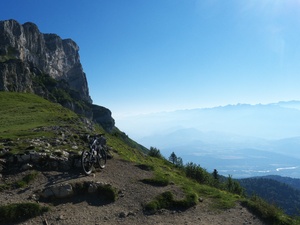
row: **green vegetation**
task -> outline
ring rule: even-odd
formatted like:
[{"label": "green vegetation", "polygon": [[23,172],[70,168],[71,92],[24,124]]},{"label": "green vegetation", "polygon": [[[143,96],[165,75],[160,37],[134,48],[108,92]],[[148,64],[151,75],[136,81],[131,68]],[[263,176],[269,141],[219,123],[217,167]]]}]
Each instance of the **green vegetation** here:
[{"label": "green vegetation", "polygon": [[117,189],[115,189],[112,185],[106,184],[107,185],[103,185],[99,186],[97,190],[99,195],[105,200],[107,201],[111,201],[112,202],[117,200],[118,196]]},{"label": "green vegetation", "polygon": [[[51,103],[51,102],[33,94],[24,93],[0,92],[0,137],[0,141],[4,140],[9,143],[10,154],[23,153],[31,145],[26,141],[30,138],[55,138],[59,135],[57,127],[61,130],[64,129],[72,130],[74,134],[81,134],[86,132],[85,127],[80,118],[80,116],[58,104]],[[75,136],[68,137],[70,142],[77,137]]]},{"label": "green vegetation", "polygon": [[169,179],[160,175],[157,175],[157,176],[153,178],[143,179],[142,182],[155,186],[167,186],[169,183],[170,182]]},{"label": "green vegetation", "polygon": [[75,128],[76,124],[71,121],[78,122],[78,115],[67,109],[58,104],[54,104],[42,98],[32,94],[22,93],[4,92],[0,92],[0,105],[5,107],[0,107],[0,121],[1,125],[0,130],[0,134],[2,138],[31,137],[39,136],[44,135],[49,135],[51,136],[50,132],[38,132],[34,131],[34,128],[56,126],[68,126],[72,123]]},{"label": "green vegetation", "polygon": [[33,84],[35,87],[39,87],[46,93],[45,96],[50,101],[59,103],[63,105],[65,105],[69,103],[72,103],[77,109],[82,111],[86,110],[90,107],[89,103],[83,101],[79,99],[80,94],[76,91],[70,88],[69,84],[66,80],[62,79],[61,80],[57,80],[51,77],[50,75],[46,74],[40,74],[37,76],[33,76]]},{"label": "green vegetation", "polygon": [[177,155],[173,152],[172,152],[169,158],[169,161],[175,165],[179,167],[183,167],[183,161],[181,157],[177,157]]},{"label": "green vegetation", "polygon": [[[157,196],[151,201],[144,205],[144,210],[155,211],[162,208],[175,209],[185,209],[194,205],[201,199],[205,199],[206,204],[213,210],[222,210],[232,208],[237,202],[241,202],[259,216],[274,224],[297,224],[298,221],[287,216],[283,213],[274,209],[268,204],[256,199],[248,199],[243,195],[243,191],[238,182],[230,177],[221,179],[217,172],[210,173],[198,165],[191,163],[184,165],[177,163],[178,159],[175,152],[169,161],[162,156],[159,149],[152,147],[148,150],[130,139],[126,134],[116,128],[110,133],[106,133],[107,141],[107,145],[113,148],[117,153],[119,158],[136,163],[139,168],[153,171],[155,177],[141,181],[153,185],[165,186],[170,185],[175,185],[181,189],[184,197],[181,199],[177,199],[174,192],[168,191]],[[69,133],[68,139],[85,144],[87,143],[80,138],[80,134],[87,132],[84,125],[81,121],[81,117],[58,104],[52,103],[33,94],[0,92],[0,103],[2,107],[0,109],[0,142],[8,144],[10,155],[24,151],[30,147],[26,141],[28,139],[45,137],[49,139],[56,138],[59,133],[51,127],[56,127],[68,129]],[[26,214],[32,216],[40,214],[45,209],[35,205],[27,205],[23,208],[18,205],[11,205],[7,206],[1,206],[0,218],[4,217],[7,222],[12,218],[20,218],[20,215]],[[108,196],[108,200],[113,201],[117,198],[116,190],[112,187],[107,186],[99,188],[98,193],[104,193]],[[31,175],[19,181],[19,186],[26,185],[37,175]],[[84,192],[87,187],[83,184],[75,184],[77,192]],[[105,133],[103,128],[95,125],[94,133]],[[10,188],[11,183],[7,185],[3,185],[0,189]],[[267,214],[265,210],[269,207],[271,207]],[[28,209],[25,214],[23,210]],[[38,209],[32,210],[35,206]],[[33,210],[37,214],[32,214]]]},{"label": "green vegetation", "polygon": [[32,171],[32,172],[28,174],[21,180],[17,182],[16,183],[16,188],[21,188],[25,187],[33,181],[37,177],[38,173],[37,171]]},{"label": "green vegetation", "polygon": [[150,165],[144,164],[139,164],[136,166],[143,170],[148,171],[154,171],[154,167]]},{"label": "green vegetation", "polygon": [[27,186],[34,180],[35,180],[38,175],[38,172],[36,171],[31,171],[29,174],[25,175],[22,179],[17,181],[13,183],[9,183],[0,185],[0,192],[2,192],[2,191],[14,188],[22,188]]},{"label": "green vegetation", "polygon": [[130,147],[134,149],[136,149],[145,154],[149,153],[148,152],[148,149],[141,145],[131,139],[123,132],[119,130],[119,129],[115,127],[111,134],[111,136],[120,140],[124,143]]},{"label": "green vegetation", "polygon": [[245,199],[242,203],[245,207],[249,208],[253,213],[257,215],[262,219],[267,222],[276,225],[293,225],[300,224],[300,221],[296,219],[293,220],[292,218],[283,213],[283,211],[274,205],[268,203],[262,199],[256,196],[253,196],[253,197],[249,199]]},{"label": "green vegetation", "polygon": [[251,196],[254,194],[262,198],[268,202],[275,204],[284,210],[284,212],[291,216],[295,215],[299,215],[300,199],[300,191],[286,184],[279,182],[275,180],[263,178],[248,178],[239,180],[240,184],[247,190],[246,195]]},{"label": "green vegetation", "polygon": [[195,194],[187,195],[185,199],[181,200],[175,200],[173,195],[172,192],[168,191],[159,195],[152,201],[145,205],[144,208],[146,211],[155,212],[158,210],[163,208],[168,209],[186,209],[197,204],[197,197]]},{"label": "green vegetation", "polygon": [[0,207],[0,215],[1,221],[0,223],[4,224],[13,222],[24,221],[27,219],[38,216],[49,210],[49,208],[47,207],[43,207],[36,203],[18,203],[20,204],[14,203],[16,204],[12,204],[1,206]]},{"label": "green vegetation", "polygon": [[148,155],[152,157],[161,158],[162,160],[163,157],[160,152],[160,150],[154,147],[150,147],[150,149]]}]

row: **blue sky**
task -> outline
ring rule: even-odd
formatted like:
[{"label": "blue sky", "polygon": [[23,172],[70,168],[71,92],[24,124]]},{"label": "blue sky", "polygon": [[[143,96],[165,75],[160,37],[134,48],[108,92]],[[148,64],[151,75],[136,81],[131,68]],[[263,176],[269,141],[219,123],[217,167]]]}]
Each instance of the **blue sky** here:
[{"label": "blue sky", "polygon": [[300,0],[91,0],[87,1],[81,0],[1,0],[0,20],[15,19],[22,24],[29,21],[35,23],[43,33],[55,33],[64,38],[71,38],[79,45],[81,61],[88,80],[91,96],[95,104],[102,105],[110,109],[116,120],[126,115],[182,109],[199,108],[240,103],[266,103],[287,100],[300,100]]}]

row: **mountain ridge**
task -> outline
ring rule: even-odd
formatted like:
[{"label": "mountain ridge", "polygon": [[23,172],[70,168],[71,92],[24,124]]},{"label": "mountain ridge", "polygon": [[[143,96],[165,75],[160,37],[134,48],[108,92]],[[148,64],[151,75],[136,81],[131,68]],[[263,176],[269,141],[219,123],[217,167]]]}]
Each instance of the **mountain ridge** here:
[{"label": "mountain ridge", "polygon": [[[1,178],[1,189],[5,194],[1,195],[1,205],[0,210],[1,218],[9,210],[13,211],[18,202],[28,201],[49,206],[54,210],[45,215],[33,218],[33,224],[59,223],[70,224],[78,223],[82,224],[104,222],[114,224],[121,222],[127,224],[154,224],[163,221],[170,223],[190,223],[195,224],[200,221],[206,224],[212,223],[221,224],[237,224],[248,223],[260,225],[264,224],[245,208],[243,204],[254,210],[258,207],[255,202],[225,191],[233,192],[238,185],[229,178],[228,188],[224,190],[198,183],[184,175],[185,171],[177,167],[163,158],[155,158],[138,149],[136,143],[132,143],[128,136],[115,127],[110,111],[100,106],[96,106],[97,113],[89,101],[77,95],[81,93],[67,79],[59,79],[43,70],[45,65],[39,66],[38,58],[8,46],[1,50],[1,83],[7,93],[1,93],[1,96],[13,91],[34,93],[51,100],[75,111],[86,112],[88,116],[96,121],[100,126],[77,114],[71,113],[65,108],[49,102],[43,99],[44,108],[36,95],[26,94],[27,101],[11,102],[7,96],[0,99],[7,102],[1,108],[0,118],[3,123],[0,141],[1,153],[5,158],[0,160]],[[78,171],[48,171],[43,167],[34,164],[32,158],[34,154],[41,154],[46,160],[46,164],[55,158],[54,168],[58,168],[68,154],[79,153],[80,148],[87,148],[87,141],[83,139],[81,132],[94,133],[104,132],[112,149],[116,154],[110,166],[112,170],[107,169],[102,173],[96,173],[91,176],[81,176]],[[86,189],[82,180],[89,181],[87,184],[106,182],[116,188],[118,197],[115,203],[108,204],[101,199],[92,195],[81,195],[66,199],[55,199],[52,203],[41,202],[38,193],[42,187],[61,185],[70,186],[71,181],[81,192]],[[288,222],[293,220],[275,209],[264,220]],[[26,29],[33,31],[35,40],[42,40],[36,26],[31,23],[25,23]],[[28,163],[21,166],[14,164],[15,152],[22,159],[27,159]],[[39,171],[35,174],[39,177],[32,184],[27,180],[33,168]],[[51,35],[46,38],[53,38],[54,50],[58,47],[60,40],[57,35]],[[41,52],[41,45],[30,42],[32,52]],[[152,216],[145,213],[146,204],[151,209],[161,209]],[[15,22],[11,21],[17,28],[11,30],[13,35],[22,36],[21,30]],[[16,185],[16,178],[20,178],[21,184],[28,183],[23,189]],[[12,93],[16,99],[20,99],[20,93]],[[211,174],[205,173],[209,181],[212,179]],[[88,186],[88,191],[92,192],[95,187]],[[71,70],[71,77],[79,74]],[[38,115],[44,115],[43,119],[38,121]],[[37,100],[37,105],[32,103],[31,98]],[[182,211],[181,207],[189,207],[186,211]],[[19,121],[22,121],[24,126],[20,127]],[[281,218],[275,218],[278,212]],[[215,181],[211,185],[219,185]],[[147,191],[151,189],[151,197]],[[53,112],[52,107],[58,109]],[[8,163],[11,167],[5,167]]]},{"label": "mountain ridge", "polygon": [[105,107],[92,104],[92,100],[89,94],[89,90],[86,75],[83,70],[80,60],[79,51],[79,47],[72,39],[61,39],[57,34],[44,34],[40,32],[36,24],[29,22],[22,25],[15,20],[10,20],[0,21],[0,91],[4,91],[25,92],[34,93],[51,101],[59,103],[75,112],[85,116],[102,125],[108,131],[112,131],[115,125],[115,121],[112,117],[111,111]]},{"label": "mountain ridge", "polygon": [[[135,116],[130,116],[122,118],[118,118],[118,126],[122,128],[131,135],[140,138],[156,133],[162,133],[173,128],[176,129],[175,125],[180,128],[195,128],[204,132],[219,132],[237,134],[243,136],[255,137],[267,139],[279,139],[297,136],[300,136],[300,130],[297,124],[300,123],[300,112],[298,104],[300,108],[300,101],[290,101],[284,103],[282,102],[266,104],[266,105],[259,104],[255,105],[245,104],[231,105],[209,108],[203,108],[184,110],[180,110],[169,112],[165,112],[150,114],[146,114]],[[136,130],[142,130],[143,127],[143,132],[133,132]]]}]

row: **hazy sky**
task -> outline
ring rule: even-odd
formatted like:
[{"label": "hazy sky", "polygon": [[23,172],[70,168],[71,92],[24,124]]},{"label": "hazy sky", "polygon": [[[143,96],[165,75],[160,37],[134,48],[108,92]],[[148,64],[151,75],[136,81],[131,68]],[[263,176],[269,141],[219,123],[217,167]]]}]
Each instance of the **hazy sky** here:
[{"label": "hazy sky", "polygon": [[55,33],[64,38],[72,38],[80,47],[81,61],[88,80],[91,96],[95,104],[102,105],[110,109],[115,119],[124,115],[170,110],[207,107],[239,103],[266,103],[284,100],[300,99],[300,0],[88,0],[0,0],[0,20],[15,19],[22,24],[29,21],[35,23],[43,33]]}]

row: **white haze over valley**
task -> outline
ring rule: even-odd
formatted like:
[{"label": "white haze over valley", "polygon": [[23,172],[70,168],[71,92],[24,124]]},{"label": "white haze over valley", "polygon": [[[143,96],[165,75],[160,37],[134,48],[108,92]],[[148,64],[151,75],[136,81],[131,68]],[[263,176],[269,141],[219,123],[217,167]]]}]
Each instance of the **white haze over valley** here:
[{"label": "white haze over valley", "polygon": [[116,125],[133,139],[148,148],[155,147],[159,149],[165,158],[168,158],[172,152],[183,159],[183,163],[192,162],[198,164],[211,172],[216,168],[220,174],[226,176],[231,175],[235,178],[239,178],[266,175],[279,175],[300,178],[300,101],[289,101],[263,105],[262,104],[254,105],[244,104],[230,105],[211,108],[184,110],[148,114],[116,118]]}]

